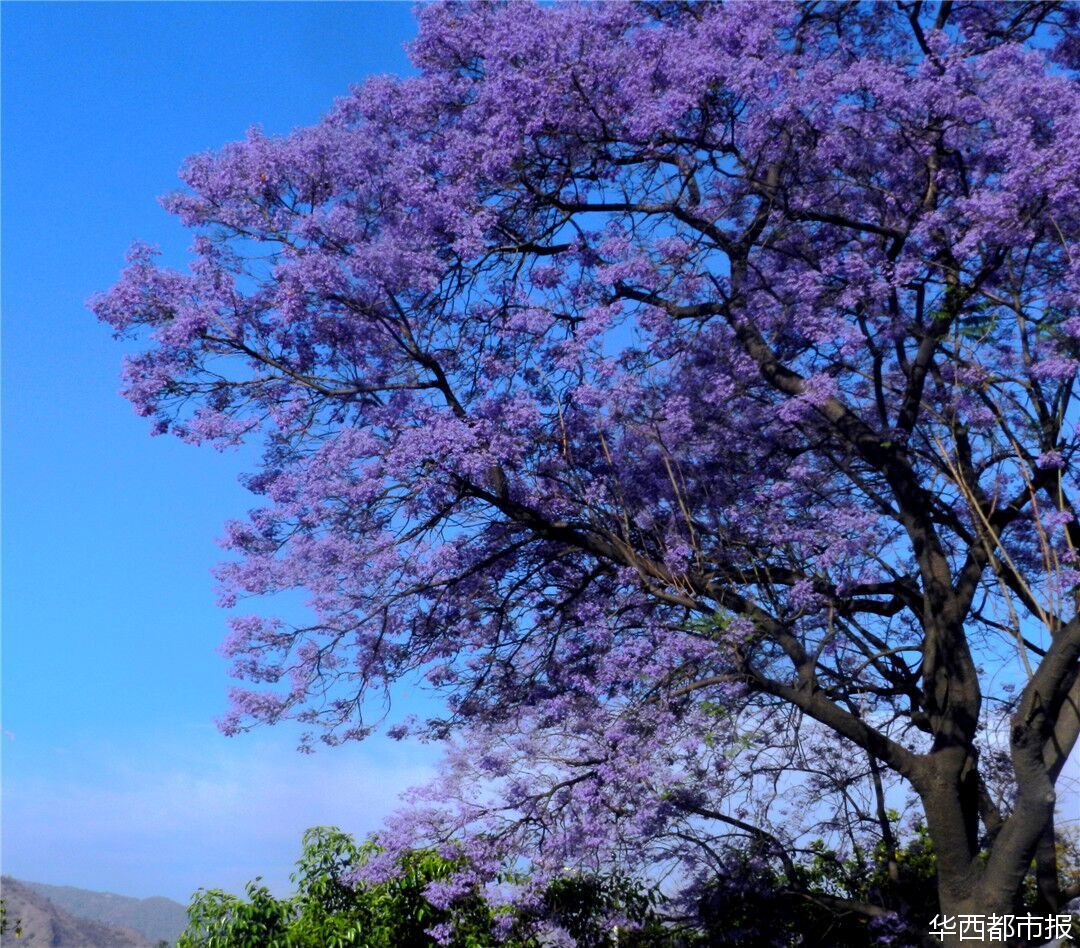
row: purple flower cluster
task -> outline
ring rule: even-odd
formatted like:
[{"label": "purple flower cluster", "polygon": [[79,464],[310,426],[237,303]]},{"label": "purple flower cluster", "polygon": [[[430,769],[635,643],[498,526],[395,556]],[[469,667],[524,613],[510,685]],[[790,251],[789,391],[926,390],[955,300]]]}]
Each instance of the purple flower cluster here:
[{"label": "purple flower cluster", "polygon": [[[93,311],[119,333],[149,340],[124,367],[126,394],[157,431],[220,446],[256,439],[265,455],[247,483],[261,505],[226,529],[221,601],[306,589],[312,621],[296,629],[272,618],[236,617],[224,649],[239,679],[223,729],[295,717],[330,744],[367,734],[393,684],[421,678],[447,700],[441,719],[394,724],[392,735],[454,736],[443,775],[387,833],[388,853],[419,840],[467,839],[477,878],[525,852],[539,884],[566,867],[674,865],[683,880],[710,872],[707,840],[731,830],[732,800],[764,801],[757,777],[808,740],[826,757],[837,734],[903,773],[905,754],[928,753],[950,720],[979,721],[980,706],[960,708],[939,683],[958,673],[998,681],[1016,659],[991,646],[1012,614],[1036,637],[1059,628],[1075,584],[1077,420],[1073,392],[1080,350],[1080,109],[1075,12],[958,3],[946,23],[890,5],[554,5],[445,4],[421,9],[413,79],[373,79],[338,102],[321,123],[280,138],[260,134],[190,160],[166,206],[197,233],[190,273],[166,270],[140,245],[114,289],[92,300]],[[804,832],[840,779],[830,777],[791,825]],[[840,752],[833,773],[869,779]],[[969,644],[928,648],[961,627]],[[762,803],[750,814],[767,824],[779,818]]]}]

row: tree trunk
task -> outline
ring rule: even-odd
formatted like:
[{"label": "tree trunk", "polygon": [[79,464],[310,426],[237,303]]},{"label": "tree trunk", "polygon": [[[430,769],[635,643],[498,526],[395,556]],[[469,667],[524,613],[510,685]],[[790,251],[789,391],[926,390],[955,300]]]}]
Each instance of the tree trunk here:
[{"label": "tree trunk", "polygon": [[1034,911],[1046,915],[1056,914],[1060,905],[1060,895],[1057,862],[1055,821],[1051,818],[1044,829],[1037,846],[1035,857],[1036,902]]},{"label": "tree trunk", "polygon": [[997,930],[990,924],[993,917],[1018,914],[1019,887],[1012,888],[999,877],[988,878],[984,862],[979,855],[979,830],[977,773],[966,751],[956,746],[938,752],[918,782],[928,829],[936,857],[939,909],[938,941],[943,945],[968,946],[974,944],[1012,947],[1024,943],[1013,938],[992,938],[989,932]]},{"label": "tree trunk", "polygon": [[[1045,814],[1042,807],[1031,806],[1014,821],[1004,839],[998,837],[990,847],[989,858],[979,852],[978,841],[969,837],[966,828],[967,821],[961,788],[941,780],[922,795],[930,835],[934,845],[938,872],[939,926],[941,944],[955,946],[976,944],[1001,948],[1043,944],[1051,939],[1031,924],[1020,920],[1031,915],[1043,920],[1057,913],[1058,883],[1054,850],[1054,830],[1052,805]],[[1037,906],[1030,910],[1023,907],[1021,886],[1034,858],[1040,897]],[[1031,846],[1010,846],[1009,835],[1031,834]],[[1002,865],[998,842],[1012,851],[1009,865]],[[1032,820],[1043,820],[1042,833],[1027,833]],[[1008,927],[1002,919],[1014,917],[1014,923]]]}]

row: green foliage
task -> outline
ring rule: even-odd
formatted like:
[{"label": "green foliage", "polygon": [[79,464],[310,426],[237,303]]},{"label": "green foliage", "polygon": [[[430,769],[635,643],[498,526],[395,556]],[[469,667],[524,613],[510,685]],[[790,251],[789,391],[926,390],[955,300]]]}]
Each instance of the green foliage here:
[{"label": "green foliage", "polygon": [[[820,840],[813,841],[787,872],[778,871],[769,849],[752,845],[725,853],[725,868],[705,890],[698,905],[699,925],[685,942],[694,946],[791,945],[819,948],[864,948],[884,944],[916,944],[937,911],[936,862],[926,827],[917,824],[892,852],[882,843],[855,848],[852,854],[842,857]],[[898,814],[891,814],[895,833],[899,837]],[[868,915],[866,906],[884,914]]]},{"label": "green foliage", "polygon": [[858,846],[852,855],[842,860],[819,839],[810,844],[810,858],[799,866],[799,883],[809,890],[852,900],[875,903],[903,901],[936,903],[936,860],[932,842],[925,825],[918,823],[913,827],[911,836],[898,845],[891,855],[883,842],[878,842],[870,851]]},{"label": "green foliage", "polygon": [[[842,857],[820,840],[812,842],[790,872],[779,872],[768,851],[754,846],[726,852],[724,869],[703,892],[694,922],[677,924],[662,911],[659,894],[636,880],[615,874],[570,874],[552,881],[532,908],[511,913],[507,948],[539,948],[545,941],[535,933],[546,924],[563,930],[579,948],[712,948],[746,945],[863,948],[884,943],[901,944],[925,931],[937,908],[935,851],[925,826],[918,824],[902,835],[897,814],[889,814],[898,842],[892,852],[880,841]],[[293,873],[294,895],[279,900],[257,879],[247,885],[244,897],[217,890],[199,890],[189,908],[189,923],[176,948],[423,948],[437,944],[427,932],[437,925],[449,925],[452,948],[488,948],[497,944],[491,930],[503,908],[493,908],[477,889],[463,894],[447,909],[438,909],[424,898],[426,887],[465,868],[464,857],[449,858],[431,849],[412,850],[398,859],[393,875],[380,883],[352,884],[354,873],[381,852],[373,839],[360,843],[336,828],[316,827],[304,833],[302,854]],[[897,916],[874,920],[856,906],[875,906]],[[499,880],[521,883],[526,878],[509,872]],[[1062,866],[1075,866],[1071,853],[1065,853]],[[615,930],[611,918],[623,918],[627,924]],[[9,922],[0,910],[0,931]]]},{"label": "green foliage", "polygon": [[[607,948],[611,946],[657,946],[672,944],[672,931],[664,926],[656,908],[659,896],[653,891],[644,889],[637,881],[620,876],[575,875],[553,880],[547,887],[544,898],[545,917],[562,927],[580,948]],[[612,915],[624,916],[634,927],[619,931],[613,930],[606,920]]]},{"label": "green foliage", "polygon": [[[815,840],[795,858],[793,871],[780,872],[769,848],[752,845],[724,852],[725,868],[706,886],[699,903],[697,923],[678,944],[697,948],[750,945],[813,948],[873,948],[880,945],[906,946],[922,943],[933,916],[939,913],[936,852],[925,824],[917,823],[905,832],[895,811],[887,813],[895,842],[892,850],[882,840],[857,847],[843,857],[820,840]],[[1062,880],[1080,879],[1076,843],[1068,833],[1058,832],[1057,862]],[[1033,875],[1026,880],[1017,911],[1041,914]]]},{"label": "green foliage", "polygon": [[[189,908],[189,923],[176,948],[419,948],[436,944],[426,932],[436,925],[448,924],[452,930],[451,948],[487,948],[496,944],[492,931],[498,913],[511,911],[492,908],[477,891],[465,894],[446,910],[434,907],[423,895],[429,883],[447,878],[464,867],[463,858],[448,858],[431,849],[411,850],[398,860],[396,873],[381,883],[355,885],[350,881],[354,873],[381,851],[372,839],[359,844],[336,828],[316,827],[304,833],[303,850],[292,878],[296,890],[290,898],[276,899],[258,879],[248,884],[244,898],[217,890],[199,890]],[[529,911],[511,913],[509,938],[497,943],[512,948],[538,948],[542,943],[533,932],[545,921],[561,927],[583,948],[660,948],[678,943],[656,909],[658,897],[635,881],[621,876],[571,875],[549,883],[540,906]],[[614,915],[625,919],[632,927],[614,931],[608,919]],[[510,873],[501,881],[522,882],[524,877]]]},{"label": "green foliage", "polygon": [[380,851],[372,840],[359,845],[348,835],[334,828],[316,827],[305,832],[302,854],[292,878],[297,890],[291,898],[277,899],[257,879],[247,885],[246,899],[217,890],[199,890],[189,908],[189,926],[178,941],[178,948],[388,948],[436,944],[425,931],[440,923],[452,923],[454,948],[481,948],[494,943],[490,935],[493,911],[477,893],[464,897],[448,910],[437,909],[423,897],[427,884],[445,878],[461,867],[460,860],[448,859],[429,849],[410,852],[401,859],[395,877],[378,884],[352,885],[347,877]]}]

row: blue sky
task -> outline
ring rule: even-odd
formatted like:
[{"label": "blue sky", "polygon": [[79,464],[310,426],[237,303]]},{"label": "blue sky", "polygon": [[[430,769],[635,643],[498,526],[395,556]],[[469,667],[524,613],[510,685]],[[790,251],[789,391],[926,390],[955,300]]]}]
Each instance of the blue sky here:
[{"label": "blue sky", "polygon": [[136,238],[161,246],[166,262],[183,266],[190,235],[158,207],[155,197],[177,186],[176,171],[185,156],[241,137],[252,123],[276,133],[316,121],[333,100],[368,75],[409,70],[402,46],[415,32],[409,4],[95,4],[5,3],[2,8],[3,612],[3,870],[31,880],[185,900],[198,885],[237,888],[258,873],[282,890],[306,825],[333,822],[360,834],[378,826],[399,791],[430,773],[431,750],[380,740],[303,757],[294,752],[295,734],[273,729],[228,740],[213,728],[229,681],[216,650],[225,629],[208,571],[221,555],[214,542],[224,520],[247,509],[249,498],[236,481],[247,459],[154,437],[117,395],[121,345],[85,310],[85,298],[115,281],[128,244]]}]

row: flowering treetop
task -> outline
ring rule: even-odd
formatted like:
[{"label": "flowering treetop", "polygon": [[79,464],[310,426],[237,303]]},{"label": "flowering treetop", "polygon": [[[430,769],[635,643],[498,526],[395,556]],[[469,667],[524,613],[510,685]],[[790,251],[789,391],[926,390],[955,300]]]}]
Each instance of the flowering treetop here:
[{"label": "flowering treetop", "polygon": [[[442,5],[421,10],[413,79],[369,79],[314,126],[274,139],[261,134],[189,160],[166,206],[196,231],[190,272],[165,270],[139,245],[118,284],[91,305],[115,330],[150,340],[125,366],[126,394],[157,431],[221,446],[257,438],[266,453],[247,483],[262,504],[226,530],[225,599],[306,588],[314,620],[302,629],[265,616],[235,617],[225,648],[248,687],[234,691],[225,730],[295,716],[331,742],[368,734],[367,698],[418,672],[447,695],[446,717],[414,726],[439,736],[461,727],[474,743],[455,773],[483,774],[510,810],[470,802],[458,815],[534,831],[552,861],[660,837],[678,821],[716,811],[740,717],[813,721],[868,767],[900,774],[920,793],[959,906],[988,874],[1008,888],[1036,845],[1017,802],[1046,824],[1046,799],[1077,734],[1067,695],[1077,687],[1075,381],[1080,345],[1080,97],[1075,80],[1078,8],[1043,4],[605,4],[599,5]],[[1013,719],[1009,789],[992,800],[1000,751],[979,728],[1003,708]],[[981,831],[998,841],[986,869],[976,867]]]}]

